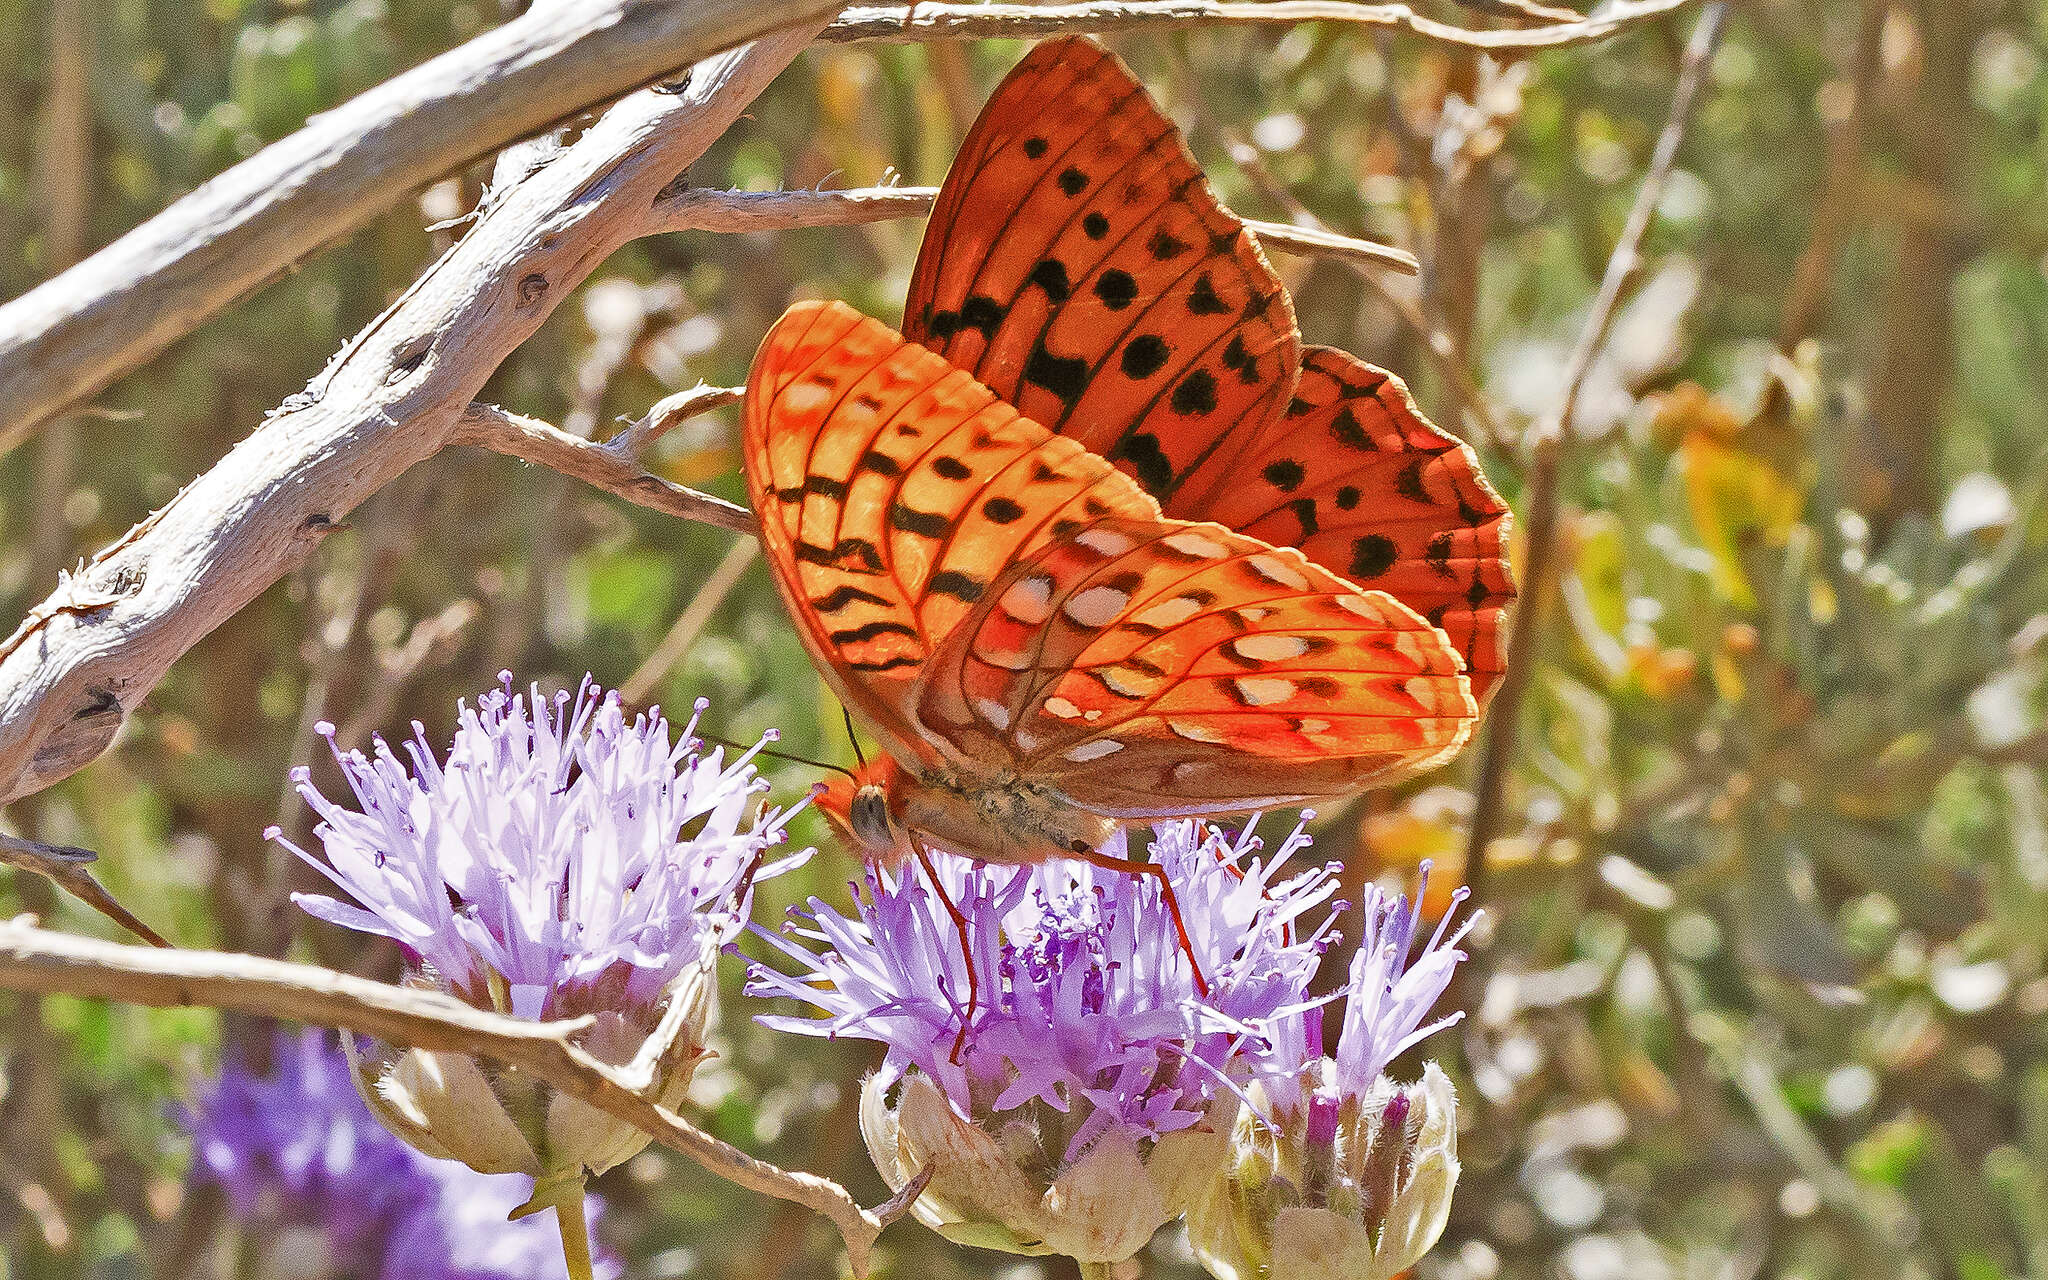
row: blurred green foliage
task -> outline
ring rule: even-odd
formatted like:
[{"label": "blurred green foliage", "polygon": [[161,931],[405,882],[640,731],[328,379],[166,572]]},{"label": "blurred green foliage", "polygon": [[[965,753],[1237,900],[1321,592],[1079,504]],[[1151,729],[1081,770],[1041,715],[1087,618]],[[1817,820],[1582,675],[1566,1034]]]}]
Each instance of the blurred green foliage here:
[{"label": "blurred green foliage", "polygon": [[[1437,1041],[1464,1099],[1464,1181],[1428,1277],[2048,1277],[2048,735],[2048,529],[2042,516],[2048,377],[2048,10],[2007,0],[1760,0],[1737,9],[1649,241],[1644,276],[1588,384],[1566,482],[1562,580],[1541,627],[1499,841],[1465,866],[1471,760],[1323,818],[1320,845],[1361,877],[1408,874],[1423,855],[1479,880],[1488,916],[1460,1030]],[[388,977],[394,956],[296,919],[281,897],[300,876],[260,834],[305,820],[283,783],[322,714],[356,735],[421,719],[435,732],[502,667],[539,680],[625,682],[655,648],[731,543],[506,460],[454,451],[376,496],[308,569],[270,591],[178,664],[107,758],[7,815],[17,829],[98,849],[113,890],[181,944],[284,951]],[[1336,30],[1191,28],[1112,41],[1181,116],[1228,202],[1248,216],[1286,217],[1262,182],[1277,181],[1334,226],[1416,248],[1427,265],[1418,302],[1468,362],[1509,445],[1558,402],[1563,366],[1664,117],[1690,13],[1612,41],[1500,65],[1425,42]],[[81,48],[51,48],[48,3],[0,0],[0,291],[11,297],[57,271],[67,239],[94,248],[318,112],[502,19],[484,2],[113,0],[83,9]],[[451,176],[212,321],[0,465],[0,596],[10,625],[56,578],[207,468],[425,267],[479,195],[483,169]],[[6,999],[0,1039],[0,1275],[31,1277],[178,1275],[219,1243],[168,1108],[249,1027],[208,1014]],[[596,435],[679,386],[740,381],[762,329],[796,295],[839,296],[884,317],[898,310],[921,227],[910,223],[765,235],[663,237],[625,250],[498,372],[489,398]],[[755,187],[938,181],[966,124],[1018,44],[824,46],[806,55],[690,173],[695,183]],[[875,1200],[850,1109],[869,1050],[766,1033],[734,986],[697,1098],[713,1130],[778,1162],[832,1173]],[[637,1276],[832,1276],[839,1264],[828,1230],[652,1152],[605,1179],[610,1234]],[[714,728],[738,739],[777,725],[794,752],[845,757],[838,721],[757,563],[655,689],[671,705],[709,695]],[[1398,310],[1340,264],[1281,260],[1307,333],[1400,371],[1441,423],[1479,424]],[[738,496],[731,415],[693,421],[653,461],[670,477]],[[958,1251],[911,1225],[886,1240],[887,1275],[1049,1274],[1044,1264]],[[84,57],[86,153],[49,154],[52,67]],[[104,923],[18,876],[0,903],[90,933]],[[773,895],[842,894],[852,865],[834,849]],[[1516,449],[1481,440],[1490,473],[1519,510],[1525,481]],[[1184,1248],[1162,1235],[1146,1261],[1156,1275],[1194,1275]],[[66,193],[83,199],[84,226],[52,226]],[[793,797],[815,771],[787,765],[776,780]]]}]

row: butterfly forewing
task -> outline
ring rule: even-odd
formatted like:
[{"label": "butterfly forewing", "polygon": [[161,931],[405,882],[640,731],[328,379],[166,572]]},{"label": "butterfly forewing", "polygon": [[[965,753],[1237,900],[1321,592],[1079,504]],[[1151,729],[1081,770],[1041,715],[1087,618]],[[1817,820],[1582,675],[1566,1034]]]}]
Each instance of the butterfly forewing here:
[{"label": "butterfly forewing", "polygon": [[1238,449],[1287,402],[1298,367],[1298,336],[1287,295],[1240,221],[1218,203],[1179,134],[1115,57],[1084,40],[1041,43],[996,91],[961,150],[934,210],[906,304],[905,331],[971,372],[1020,411],[1116,463],[1157,498],[1172,494],[1185,477]]},{"label": "butterfly forewing", "polygon": [[906,332],[968,369],[1026,415],[1106,456],[1180,519],[1216,521],[1275,544],[1295,546],[1338,575],[1396,596],[1452,635],[1482,698],[1500,671],[1502,617],[1514,591],[1504,557],[1508,515],[1466,448],[1425,421],[1396,379],[1338,350],[1301,347],[1287,296],[1239,220],[1220,205],[1174,127],[1115,57],[1082,38],[1041,43],[993,94],[942,187],[906,304]]}]

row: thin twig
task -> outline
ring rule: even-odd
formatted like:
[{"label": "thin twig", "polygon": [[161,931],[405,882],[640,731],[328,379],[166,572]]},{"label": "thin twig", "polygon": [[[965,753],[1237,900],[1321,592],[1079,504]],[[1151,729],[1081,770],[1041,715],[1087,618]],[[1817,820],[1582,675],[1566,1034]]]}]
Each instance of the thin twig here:
[{"label": "thin twig", "polygon": [[624,462],[639,462],[652,445],[689,417],[737,403],[744,398],[744,387],[717,387],[701,384],[657,401],[642,417],[604,442],[603,447]]},{"label": "thin twig", "polygon": [[1641,265],[1641,245],[1650,226],[1701,89],[1727,14],[1725,1],[1705,8],[1686,48],[1667,119],[1568,366],[1564,393],[1555,414],[1532,430],[1530,476],[1525,508],[1527,552],[1521,569],[1522,595],[1511,625],[1505,667],[1482,730],[1473,815],[1467,844],[1466,877],[1475,899],[1484,900],[1487,848],[1500,827],[1506,778],[1518,736],[1521,703],[1533,673],[1536,636],[1556,582],[1561,474],[1574,442],[1576,408],[1588,374],[1607,337],[1625,292]]},{"label": "thin twig", "polygon": [[[850,225],[928,214],[938,192],[934,187],[877,187],[837,191],[807,190],[755,192],[693,188],[672,200],[670,217],[675,230],[737,232],[831,225]],[[1421,269],[1413,255],[1398,248],[1343,235],[1319,223],[1303,226],[1246,219],[1246,224],[1267,248],[1298,255],[1329,255],[1357,264],[1385,268],[1412,275]]]},{"label": "thin twig", "polygon": [[1392,269],[1401,274],[1413,276],[1420,274],[1421,266],[1415,255],[1399,248],[1343,235],[1318,222],[1301,226],[1245,218],[1245,224],[1266,247],[1298,255],[1324,255],[1338,258],[1350,265]]},{"label": "thin twig", "polygon": [[479,447],[534,463],[602,488],[637,504],[681,518],[752,535],[758,527],[752,512],[743,506],[674,483],[643,470],[637,463],[626,461],[608,447],[573,436],[545,422],[489,405],[473,404],[463,413],[450,443]]},{"label": "thin twig", "polygon": [[829,1219],[840,1232],[856,1275],[864,1274],[873,1241],[908,1206],[895,1200],[876,1211],[864,1210],[839,1184],[817,1175],[782,1170],[725,1143],[628,1087],[612,1069],[572,1040],[589,1019],[541,1024],[480,1010],[442,993],[380,983],[325,968],[244,955],[191,950],[160,951],[75,937],[17,920],[0,925],[0,988],[42,994],[58,993],[159,1007],[203,1006],[344,1029],[392,1044],[484,1057],[520,1071],[636,1126],[719,1176],[751,1190],[803,1205]]},{"label": "thin twig", "polygon": [[390,720],[403,692],[420,673],[448,661],[482,611],[474,599],[459,599],[436,614],[416,622],[401,645],[377,654],[377,678],[337,732],[336,741],[345,750],[362,748],[376,728]]},{"label": "thin twig", "polygon": [[171,944],[125,907],[85,868],[98,858],[93,851],[77,847],[53,845],[0,833],[0,862],[45,877],[125,929],[158,948],[171,948]]},{"label": "thin twig", "polygon": [[1460,6],[1486,15],[1514,20],[1548,24],[1561,23],[1573,23],[1581,20],[1583,16],[1575,10],[1538,3],[1534,0],[1454,0]]},{"label": "thin twig", "polygon": [[1102,33],[1179,27],[1210,23],[1292,24],[1318,22],[1404,31],[1453,45],[1495,51],[1529,51],[1589,43],[1674,12],[1689,0],[1620,0],[1593,17],[1525,30],[1472,30],[1419,15],[1406,4],[1367,4],[1328,0],[1096,0],[1059,4],[975,3],[919,3],[910,5],[849,8],[826,30],[823,39],[917,41],[938,38],[1011,38],[1085,31]]},{"label": "thin twig", "polygon": [[737,584],[758,553],[758,541],[743,539],[734,543],[656,647],[620,688],[621,695],[627,702],[644,702],[650,693],[685,655],[725,598]]}]

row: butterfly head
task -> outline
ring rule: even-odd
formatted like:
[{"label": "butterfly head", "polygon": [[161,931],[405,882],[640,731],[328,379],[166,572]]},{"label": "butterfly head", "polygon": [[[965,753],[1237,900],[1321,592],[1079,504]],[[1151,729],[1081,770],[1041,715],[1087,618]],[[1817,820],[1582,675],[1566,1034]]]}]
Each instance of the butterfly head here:
[{"label": "butterfly head", "polygon": [[907,834],[901,818],[904,772],[890,756],[882,755],[866,762],[850,775],[836,776],[827,783],[816,804],[842,840],[865,859],[892,867],[910,853]]}]

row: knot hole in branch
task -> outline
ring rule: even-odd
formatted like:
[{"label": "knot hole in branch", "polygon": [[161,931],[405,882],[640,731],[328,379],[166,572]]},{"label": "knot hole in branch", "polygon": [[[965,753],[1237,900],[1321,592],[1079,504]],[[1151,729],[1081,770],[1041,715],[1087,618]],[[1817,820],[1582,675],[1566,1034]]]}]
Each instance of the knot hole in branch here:
[{"label": "knot hole in branch", "polygon": [[675,198],[690,188],[689,170],[686,168],[657,192],[653,202],[656,207],[667,201]]},{"label": "knot hole in branch", "polygon": [[537,272],[525,275],[518,283],[518,305],[523,308],[536,304],[546,297],[550,288],[548,278],[543,274]]},{"label": "knot hole in branch", "polygon": [[395,361],[391,370],[385,379],[385,386],[394,385],[412,374],[422,366],[431,352],[432,345],[430,340],[422,339],[416,346],[402,352]]}]

